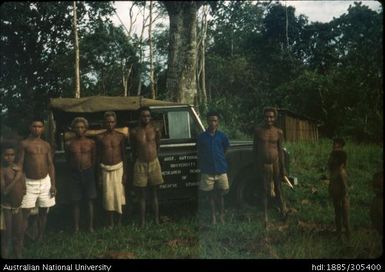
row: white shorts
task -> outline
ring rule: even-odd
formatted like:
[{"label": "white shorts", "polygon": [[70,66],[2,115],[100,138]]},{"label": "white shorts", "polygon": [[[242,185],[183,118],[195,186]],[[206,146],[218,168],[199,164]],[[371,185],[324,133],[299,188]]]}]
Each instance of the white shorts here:
[{"label": "white shorts", "polygon": [[51,197],[50,193],[51,183],[50,177],[48,174],[45,178],[36,180],[34,179],[25,178],[26,184],[26,193],[23,198],[21,208],[28,208],[26,209],[37,207],[46,208],[51,207],[55,205],[55,197]]},{"label": "white shorts", "polygon": [[207,174],[202,173],[199,186],[200,190],[205,191],[212,191],[214,188],[219,189],[224,191],[229,189],[229,186],[227,174],[225,173],[217,175],[213,175]]}]

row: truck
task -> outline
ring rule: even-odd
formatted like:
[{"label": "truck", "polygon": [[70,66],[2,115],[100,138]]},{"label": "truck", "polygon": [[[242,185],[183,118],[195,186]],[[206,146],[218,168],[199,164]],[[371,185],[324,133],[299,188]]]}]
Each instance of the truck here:
[{"label": "truck", "polygon": [[[147,106],[151,109],[152,121],[161,131],[160,147],[158,156],[161,165],[162,173],[165,182],[159,188],[159,202],[176,201],[194,201],[198,200],[199,171],[197,163],[197,148],[196,143],[197,137],[205,128],[196,110],[191,105],[145,98],[140,96],[121,97],[103,96],[90,96],[81,98],[54,98],[50,100],[47,133],[48,140],[55,151],[54,160],[56,169],[57,205],[69,204],[68,179],[69,167],[65,159],[65,138],[70,130],[71,121],[78,116],[86,118],[89,123],[89,129],[99,131],[103,129],[103,114],[107,111],[114,111],[117,116],[117,127],[131,129],[138,124],[137,110],[143,106]],[[230,191],[227,197],[234,200],[239,206],[254,205],[262,191],[262,185],[256,182],[254,172],[252,150],[252,141],[230,141],[231,146],[225,155],[229,166],[227,174],[229,179]],[[129,200],[135,199],[135,193],[132,184],[132,172],[133,162],[129,143],[127,140],[127,170],[128,178],[125,190]]]}]

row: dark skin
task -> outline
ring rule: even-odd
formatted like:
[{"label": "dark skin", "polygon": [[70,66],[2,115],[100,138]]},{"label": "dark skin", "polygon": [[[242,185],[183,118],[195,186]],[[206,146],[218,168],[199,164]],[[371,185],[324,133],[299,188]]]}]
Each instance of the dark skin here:
[{"label": "dark skin", "polygon": [[[150,112],[145,110],[140,113],[140,117],[139,119],[140,125],[132,131],[130,138],[130,142],[132,147],[134,157],[141,162],[149,162],[153,161],[157,158],[158,154],[158,150],[160,145],[160,132],[157,128],[152,125],[151,120],[151,116]],[[145,224],[146,196],[146,188],[138,188],[140,207],[141,223],[142,228]],[[150,186],[153,206],[155,218],[155,223],[159,225],[159,206],[157,192],[158,186]]]},{"label": "dark skin", "polygon": [[[332,198],[335,212],[335,221],[338,238],[341,238],[342,228],[342,224],[345,228],[347,238],[350,239],[349,211],[350,205],[348,195],[348,183],[346,170],[346,161],[340,164],[336,167],[330,167],[329,165],[330,177],[329,192]],[[333,152],[329,158],[329,162],[334,161]]]},{"label": "dark skin", "polygon": [[[55,170],[52,155],[51,145],[40,138],[44,131],[44,124],[39,121],[33,121],[30,127],[30,133],[29,137],[21,142],[19,150],[19,164],[24,171],[26,177],[30,179],[44,179],[49,173],[51,184],[50,193],[52,198],[56,195]],[[46,225],[48,208],[39,208],[39,222],[38,239],[42,240]],[[31,209],[23,209],[24,219],[24,231],[26,230]]]},{"label": "dark skin", "polygon": [[[334,142],[332,146],[332,151],[344,150],[343,149],[344,146],[342,144],[338,142]],[[345,167],[346,169],[346,164],[347,164],[345,161]],[[329,162],[331,159],[332,158],[329,158]]]},{"label": "dark skin", "polygon": [[[264,210],[264,219],[265,227],[266,229],[268,220],[267,211],[268,196],[270,195],[269,184],[269,179],[274,178],[274,191],[275,195],[278,199],[282,216],[286,218],[286,208],[282,196],[280,186],[280,182],[285,174],[283,150],[282,146],[283,138],[283,131],[274,126],[276,115],[274,111],[264,111],[264,122],[263,126],[256,128],[254,135],[254,143],[253,148],[258,171],[264,176],[263,180],[264,194],[263,202]],[[263,165],[271,165],[272,169],[271,173],[267,173],[266,167]]]},{"label": "dark skin", "polygon": [[[104,123],[106,130],[107,131],[97,137],[97,161],[106,165],[115,165],[123,161],[123,171],[122,184],[126,184],[126,159],[124,155],[125,151],[125,136],[121,133],[114,130],[116,126],[116,119],[112,116],[107,116],[104,121]],[[108,211],[109,223],[109,227],[113,228],[114,224],[114,211]],[[117,222],[119,226],[121,223],[121,215],[117,213]],[[102,175],[100,171],[99,178],[99,184],[101,187],[102,183],[101,179]]]},{"label": "dark skin", "polygon": [[[220,221],[223,225],[224,223],[224,197],[223,197],[228,191],[229,190],[214,189],[208,193],[209,200],[211,212],[211,222],[212,224],[216,224],[216,202],[218,203],[220,215]],[[208,132],[212,135],[214,135],[217,130],[219,126],[219,120],[218,116],[210,116],[207,118],[208,128]]]},{"label": "dark skin", "polygon": [[[96,155],[96,145],[94,141],[85,137],[87,129],[84,123],[80,121],[75,123],[73,129],[76,135],[76,137],[66,144],[66,148],[68,156],[67,159],[73,169],[79,170],[83,170],[91,168],[95,165]],[[79,231],[80,212],[80,203],[75,201],[74,206],[73,214],[74,218],[74,231],[77,232]],[[94,209],[93,202],[90,198],[87,202],[89,217],[89,231],[92,232],[94,231],[93,225],[94,217]]]},{"label": "dark skin", "polygon": [[[3,156],[4,167],[1,168],[1,181],[2,203],[10,206],[16,208],[20,206],[26,189],[25,186],[25,181],[19,167],[15,163],[15,150],[12,148],[4,149]],[[9,256],[11,243],[13,242],[13,247],[16,258],[22,258],[23,226],[23,215],[21,211],[16,214],[12,214],[12,211],[5,209],[3,211],[5,220],[6,228],[4,235],[2,233],[2,257],[8,258]]]}]

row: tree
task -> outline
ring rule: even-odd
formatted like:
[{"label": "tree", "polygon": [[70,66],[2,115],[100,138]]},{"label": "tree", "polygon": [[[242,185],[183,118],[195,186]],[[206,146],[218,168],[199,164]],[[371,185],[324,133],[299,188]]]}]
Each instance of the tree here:
[{"label": "tree", "polygon": [[101,94],[102,95],[125,95],[130,93],[135,93],[135,87],[133,83],[129,86],[125,85],[129,82],[124,76],[129,74],[125,71],[132,69],[132,66],[136,65],[138,61],[134,45],[131,44],[122,27],[116,27],[111,23],[98,22],[94,27],[93,32],[84,34],[81,43],[82,50],[81,61],[82,73],[83,75],[82,80],[88,83],[88,86],[84,86],[84,91],[89,95]]},{"label": "tree", "polygon": [[[35,114],[41,114],[46,111],[49,98],[61,96],[73,96],[73,65],[72,20],[72,2],[59,2],[54,4],[46,2],[8,2],[3,4],[0,11],[1,37],[1,59],[0,88],[2,95],[1,110],[6,113],[3,121],[11,127],[16,127],[25,134],[27,127],[28,119]],[[106,17],[111,11],[111,4],[106,2],[100,3],[91,2],[87,3],[79,2],[77,8],[79,26],[83,26],[87,22]],[[87,14],[89,20],[85,20]]]},{"label": "tree", "polygon": [[344,97],[342,102],[345,107],[346,124],[338,130],[342,133],[355,135],[360,140],[371,140],[382,141],[383,137],[383,23],[383,10],[379,13],[369,9],[368,7],[360,3],[354,3],[354,5],[349,7],[348,12],[331,22],[333,29],[337,32],[336,47],[339,58],[335,68],[340,76],[335,85],[339,87],[339,91]]},{"label": "tree", "polygon": [[75,65],[74,63],[75,71],[75,93],[74,97],[76,98],[80,98],[80,77],[79,58],[79,42],[78,37],[77,22],[77,18],[76,1],[73,1],[73,24],[74,40],[75,60]]},{"label": "tree", "polygon": [[198,35],[197,52],[196,79],[197,77],[197,102],[199,106],[201,106],[203,111],[207,111],[207,102],[206,79],[206,62],[205,60],[207,47],[206,46],[207,35],[208,23],[208,7],[209,6],[205,5],[202,12],[200,22],[200,26],[198,25],[197,31]]},{"label": "tree", "polygon": [[196,103],[196,94],[197,96],[195,65],[196,67],[196,30],[197,12],[204,2],[198,1],[161,1],[165,7],[169,15],[170,27],[169,50],[168,58],[167,87],[171,100],[183,103],[194,104]]},{"label": "tree", "polygon": [[313,23],[307,26],[302,39],[307,42],[303,48],[306,52],[304,62],[307,68],[297,78],[280,85],[277,89],[283,95],[286,107],[292,107],[298,112],[314,118],[323,122],[325,135],[331,137],[339,135],[353,138],[359,140],[382,141],[383,135],[383,70],[382,41],[383,28],[381,23],[383,15],[382,11],[378,13],[359,3],[349,7],[348,12],[328,23]]}]

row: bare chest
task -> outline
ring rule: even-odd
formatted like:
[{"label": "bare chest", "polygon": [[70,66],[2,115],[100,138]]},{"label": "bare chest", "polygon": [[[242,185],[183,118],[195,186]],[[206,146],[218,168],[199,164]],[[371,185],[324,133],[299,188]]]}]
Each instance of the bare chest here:
[{"label": "bare chest", "polygon": [[72,142],[69,149],[71,153],[88,153],[92,151],[92,144],[86,141],[79,141],[75,142]]},{"label": "bare chest", "polygon": [[136,136],[136,141],[143,144],[151,142],[154,142],[156,137],[155,134],[154,130],[150,129],[146,130],[141,129],[137,131]]},{"label": "bare chest", "polygon": [[105,148],[116,148],[120,146],[121,144],[122,138],[116,135],[107,135],[102,138],[101,143]]},{"label": "bare chest", "polygon": [[44,155],[48,153],[48,149],[46,145],[42,142],[34,142],[36,143],[31,143],[27,145],[26,144],[25,151],[27,155],[33,155],[31,156],[38,155]]},{"label": "bare chest", "polygon": [[271,129],[267,130],[261,130],[257,132],[257,136],[258,140],[264,143],[270,144],[274,144],[278,142],[280,137],[278,131],[275,129]]},{"label": "bare chest", "polygon": [[6,185],[10,184],[16,175],[16,170],[15,172],[12,168],[8,167],[4,169],[1,170],[4,171],[4,179],[6,180],[4,180]]}]

